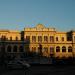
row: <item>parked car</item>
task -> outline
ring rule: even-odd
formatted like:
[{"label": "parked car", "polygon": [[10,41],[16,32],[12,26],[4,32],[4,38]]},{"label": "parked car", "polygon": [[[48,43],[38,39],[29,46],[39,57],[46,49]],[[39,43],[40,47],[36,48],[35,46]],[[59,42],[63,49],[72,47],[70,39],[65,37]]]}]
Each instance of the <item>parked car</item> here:
[{"label": "parked car", "polygon": [[14,61],[9,61],[11,62],[7,63],[7,68],[10,69],[26,69],[30,67],[30,66],[26,61],[16,60],[12,60]]}]

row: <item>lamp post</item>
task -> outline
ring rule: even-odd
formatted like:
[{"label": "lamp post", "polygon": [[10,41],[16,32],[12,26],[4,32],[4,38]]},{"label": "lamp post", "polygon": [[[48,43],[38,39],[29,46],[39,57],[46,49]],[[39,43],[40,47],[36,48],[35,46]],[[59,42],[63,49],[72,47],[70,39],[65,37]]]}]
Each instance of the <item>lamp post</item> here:
[{"label": "lamp post", "polygon": [[39,61],[40,63],[40,58],[42,55],[42,46],[43,45],[39,44]]}]

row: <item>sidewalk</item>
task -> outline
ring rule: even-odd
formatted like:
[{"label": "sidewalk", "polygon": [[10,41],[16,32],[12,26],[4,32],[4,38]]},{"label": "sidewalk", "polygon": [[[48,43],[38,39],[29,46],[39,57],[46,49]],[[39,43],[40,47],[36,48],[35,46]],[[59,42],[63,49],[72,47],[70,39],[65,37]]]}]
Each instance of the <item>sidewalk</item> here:
[{"label": "sidewalk", "polygon": [[6,70],[5,66],[0,65],[0,75],[5,72],[7,72],[7,68]]},{"label": "sidewalk", "polygon": [[30,58],[26,61],[30,64],[52,64],[52,62],[50,58],[40,57],[36,57],[32,58]]}]

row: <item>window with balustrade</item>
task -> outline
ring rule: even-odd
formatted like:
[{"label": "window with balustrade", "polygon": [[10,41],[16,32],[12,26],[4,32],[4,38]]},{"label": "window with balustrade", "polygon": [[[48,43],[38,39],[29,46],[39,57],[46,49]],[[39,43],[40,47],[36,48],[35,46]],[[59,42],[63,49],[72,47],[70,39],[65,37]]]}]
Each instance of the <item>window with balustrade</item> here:
[{"label": "window with balustrade", "polygon": [[44,36],[44,42],[48,42],[48,36]]},{"label": "window with balustrade", "polygon": [[36,42],[36,36],[32,36],[32,42]]},{"label": "window with balustrade", "polygon": [[50,36],[50,42],[54,42],[54,36]]},{"label": "window with balustrade", "polygon": [[42,42],[42,36],[38,36],[38,42]]},{"label": "window with balustrade", "polygon": [[25,41],[30,42],[30,36],[26,36],[26,37]]},{"label": "window with balustrade", "polygon": [[26,36],[26,40],[30,40],[30,36]]}]

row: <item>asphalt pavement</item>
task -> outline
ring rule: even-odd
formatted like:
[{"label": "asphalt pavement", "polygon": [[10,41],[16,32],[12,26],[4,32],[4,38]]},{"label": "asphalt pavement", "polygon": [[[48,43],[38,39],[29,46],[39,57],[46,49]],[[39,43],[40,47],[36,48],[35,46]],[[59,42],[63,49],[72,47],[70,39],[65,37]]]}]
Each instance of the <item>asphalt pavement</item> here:
[{"label": "asphalt pavement", "polygon": [[75,75],[75,65],[31,65],[31,67],[30,68],[25,70],[23,69],[15,69],[11,70],[7,69],[1,69],[0,67],[0,75]]}]

